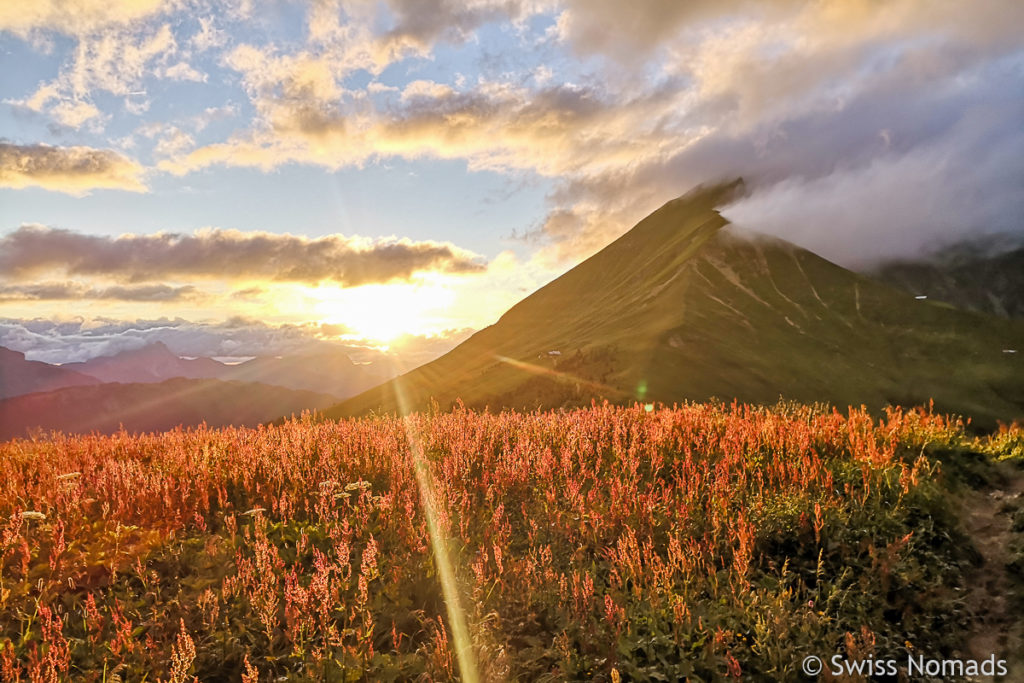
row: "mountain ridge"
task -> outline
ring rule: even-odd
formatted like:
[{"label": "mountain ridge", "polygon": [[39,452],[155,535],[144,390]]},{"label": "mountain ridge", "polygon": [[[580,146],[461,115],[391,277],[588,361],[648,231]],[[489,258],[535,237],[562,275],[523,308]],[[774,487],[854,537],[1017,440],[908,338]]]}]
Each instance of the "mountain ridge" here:
[{"label": "mountain ridge", "polygon": [[37,431],[72,433],[115,433],[123,427],[128,432],[159,432],[206,423],[211,428],[231,425],[254,427],[285,415],[324,408],[336,401],[337,397],[256,383],[207,379],[172,378],[163,382],[135,383],[108,383],[69,387],[53,391],[32,393],[0,400],[0,440],[26,437]]},{"label": "mountain ridge", "polygon": [[99,380],[90,376],[68,369],[38,361],[27,361],[24,353],[0,346],[0,399],[41,391],[48,391],[70,386],[98,384]]},{"label": "mountain ridge", "polygon": [[950,246],[927,259],[917,260],[904,259],[887,262],[868,270],[866,274],[918,296],[925,296],[966,309],[1011,318],[1024,319],[1024,246],[1010,246],[998,243],[963,243]]},{"label": "mountain ridge", "polygon": [[190,379],[216,379],[224,381],[254,382],[296,390],[327,394],[343,399],[378,384],[391,376],[385,367],[356,365],[344,351],[330,348],[302,351],[282,357],[259,356],[231,366],[207,357],[182,358],[170,350],[164,343],[157,341],[138,348],[119,352],[113,355],[96,357],[84,362],[67,363],[59,367],[85,375],[106,383],[152,383],[180,377]]}]

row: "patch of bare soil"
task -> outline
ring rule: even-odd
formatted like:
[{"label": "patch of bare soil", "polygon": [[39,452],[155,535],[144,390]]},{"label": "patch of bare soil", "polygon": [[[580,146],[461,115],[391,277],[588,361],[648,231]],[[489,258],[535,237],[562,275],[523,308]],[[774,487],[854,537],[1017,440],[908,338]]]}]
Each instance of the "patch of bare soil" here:
[{"label": "patch of bare soil", "polygon": [[1000,464],[999,471],[1002,481],[993,490],[973,491],[965,501],[965,529],[984,560],[965,586],[967,603],[976,616],[975,625],[967,640],[966,655],[980,661],[994,654],[1008,662],[1009,675],[1002,679],[980,678],[974,680],[1024,681],[1024,616],[1021,612],[1018,595],[1023,577],[1014,575],[1014,570],[1009,566],[1013,558],[1012,546],[1024,535],[1013,531],[1013,516],[1024,507],[1024,471],[1009,464]]}]

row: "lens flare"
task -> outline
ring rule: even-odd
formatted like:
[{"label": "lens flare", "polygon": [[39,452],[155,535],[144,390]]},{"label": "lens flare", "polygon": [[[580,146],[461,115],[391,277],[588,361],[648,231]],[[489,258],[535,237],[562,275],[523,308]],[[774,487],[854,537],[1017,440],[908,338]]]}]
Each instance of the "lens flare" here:
[{"label": "lens flare", "polygon": [[400,376],[393,383],[396,400],[404,426],[407,440],[414,463],[414,470],[426,519],[428,531],[445,601],[455,647],[455,652],[462,680],[468,683],[478,683],[479,678],[464,610],[461,605],[455,573],[448,551],[447,542],[437,522],[437,503],[433,490],[429,468],[423,453],[422,443],[416,432]]}]

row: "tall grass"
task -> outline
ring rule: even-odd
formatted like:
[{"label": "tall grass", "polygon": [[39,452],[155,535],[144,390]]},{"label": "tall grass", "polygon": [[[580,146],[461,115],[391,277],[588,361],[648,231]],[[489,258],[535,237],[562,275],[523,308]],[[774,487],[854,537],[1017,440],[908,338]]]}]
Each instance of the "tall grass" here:
[{"label": "tall grass", "polygon": [[[681,677],[780,680],[796,677],[805,654],[897,655],[911,650],[948,651],[964,628],[964,612],[954,597],[966,562],[936,462],[923,455],[929,446],[966,447],[962,423],[923,411],[892,411],[878,422],[863,410],[836,411],[794,405],[760,408],[741,405],[697,404],[655,409],[601,405],[569,412],[480,414],[468,410],[323,423],[308,415],[273,428],[180,430],[157,435],[65,436],[0,444],[0,672],[4,681],[117,680],[211,681],[448,679],[459,676],[407,436],[416,434],[426,455],[440,529],[450,551],[483,679],[675,680]],[[1005,432],[983,446],[995,451],[1019,445],[1019,432]]]}]

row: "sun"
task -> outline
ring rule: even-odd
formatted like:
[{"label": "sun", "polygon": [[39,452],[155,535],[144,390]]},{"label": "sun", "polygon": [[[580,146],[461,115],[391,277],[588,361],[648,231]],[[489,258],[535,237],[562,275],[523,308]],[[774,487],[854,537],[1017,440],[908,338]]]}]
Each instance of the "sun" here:
[{"label": "sun", "polygon": [[367,285],[351,288],[343,288],[324,286],[306,289],[312,305],[312,314],[320,322],[342,326],[351,331],[352,336],[386,344],[404,335],[427,335],[442,329],[446,311],[454,299],[454,292],[442,283],[420,282],[410,283]]}]

